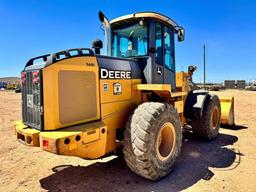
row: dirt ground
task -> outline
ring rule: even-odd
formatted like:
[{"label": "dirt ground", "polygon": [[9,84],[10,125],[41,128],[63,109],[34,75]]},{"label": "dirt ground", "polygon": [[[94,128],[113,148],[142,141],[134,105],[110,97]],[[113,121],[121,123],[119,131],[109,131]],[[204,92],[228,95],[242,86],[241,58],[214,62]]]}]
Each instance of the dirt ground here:
[{"label": "dirt ground", "polygon": [[203,142],[198,140],[188,133],[184,135],[183,145],[181,154],[172,173],[163,179],[157,182],[151,182],[133,174],[126,166],[123,159],[112,156],[97,160],[85,160],[75,157],[58,156],[41,150],[37,148],[28,147],[18,142],[15,137],[13,127],[13,122],[21,118],[21,95],[13,92],[0,92],[0,136],[1,140],[0,151],[0,191],[82,191],[161,191],[255,191],[256,185],[256,92],[232,90],[228,91],[215,92],[220,95],[231,95],[235,96],[235,109],[236,127],[231,128],[222,128],[217,139],[211,142]]}]

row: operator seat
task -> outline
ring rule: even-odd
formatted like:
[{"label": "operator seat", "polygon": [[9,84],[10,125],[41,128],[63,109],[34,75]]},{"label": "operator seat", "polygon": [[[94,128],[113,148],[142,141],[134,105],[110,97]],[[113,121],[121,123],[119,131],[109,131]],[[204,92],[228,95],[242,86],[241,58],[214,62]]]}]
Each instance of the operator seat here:
[{"label": "operator seat", "polygon": [[137,51],[132,49],[133,50],[127,50],[126,53],[126,57],[138,56],[137,55]]},{"label": "operator seat", "polygon": [[137,55],[137,51],[133,49],[133,46],[132,41],[129,41],[128,44],[128,50],[126,52],[126,57],[138,56]]}]

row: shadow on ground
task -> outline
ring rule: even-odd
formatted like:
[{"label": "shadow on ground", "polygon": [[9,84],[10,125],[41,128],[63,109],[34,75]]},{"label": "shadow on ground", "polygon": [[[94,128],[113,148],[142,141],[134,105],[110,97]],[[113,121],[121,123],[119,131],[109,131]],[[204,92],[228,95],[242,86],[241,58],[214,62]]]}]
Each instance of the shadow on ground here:
[{"label": "shadow on ground", "polygon": [[233,130],[237,131],[240,130],[244,129],[248,129],[248,127],[247,126],[239,125],[221,125],[221,128]]},{"label": "shadow on ground", "polygon": [[184,140],[181,154],[172,173],[161,180],[157,182],[152,182],[142,178],[134,174],[127,168],[124,160],[120,157],[106,163],[97,163],[87,167],[79,166],[64,166],[62,170],[60,167],[53,168],[54,174],[40,180],[41,188],[51,191],[178,191],[186,189],[202,179],[209,180],[214,176],[214,173],[209,170],[209,168],[223,168],[228,169],[234,162],[237,156],[242,154],[234,151],[236,150],[226,148],[225,146],[234,144],[238,139],[237,137],[232,135],[220,134],[218,138],[210,142],[204,142],[196,140],[193,135],[188,132],[184,134]]}]

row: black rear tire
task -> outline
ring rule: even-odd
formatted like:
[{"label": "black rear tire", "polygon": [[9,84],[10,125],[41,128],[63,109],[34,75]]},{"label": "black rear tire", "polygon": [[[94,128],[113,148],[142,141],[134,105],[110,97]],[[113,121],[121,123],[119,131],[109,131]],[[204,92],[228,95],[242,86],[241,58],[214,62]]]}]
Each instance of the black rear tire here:
[{"label": "black rear tire", "polygon": [[207,140],[211,140],[217,137],[219,132],[219,129],[221,121],[221,112],[220,101],[217,95],[207,95],[206,98],[203,108],[202,115],[201,113],[201,109],[196,109],[192,117],[192,128],[195,135],[200,138]]},{"label": "black rear tire", "polygon": [[[124,147],[123,151],[126,162],[129,168],[135,173],[145,178],[152,180],[156,180],[161,178],[168,174],[172,169],[175,161],[180,152],[182,143],[182,130],[180,121],[179,116],[177,112],[173,107],[168,104],[153,102],[147,102],[140,105],[134,112],[127,123],[125,132],[124,133],[124,142],[123,140]],[[159,149],[167,149],[163,153]],[[166,134],[162,133],[166,128]],[[171,143],[169,138],[173,138]],[[158,134],[161,133],[161,136]]]}]

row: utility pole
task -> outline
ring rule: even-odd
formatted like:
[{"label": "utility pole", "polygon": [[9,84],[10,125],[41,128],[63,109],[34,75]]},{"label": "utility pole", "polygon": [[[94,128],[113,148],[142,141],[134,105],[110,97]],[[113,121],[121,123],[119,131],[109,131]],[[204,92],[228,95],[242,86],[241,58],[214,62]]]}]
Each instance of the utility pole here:
[{"label": "utility pole", "polygon": [[204,89],[206,89],[206,48],[204,44],[203,49],[203,56],[204,70]]}]

